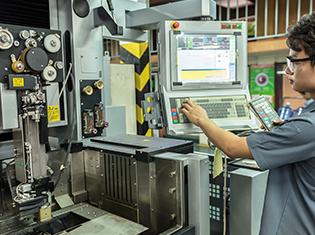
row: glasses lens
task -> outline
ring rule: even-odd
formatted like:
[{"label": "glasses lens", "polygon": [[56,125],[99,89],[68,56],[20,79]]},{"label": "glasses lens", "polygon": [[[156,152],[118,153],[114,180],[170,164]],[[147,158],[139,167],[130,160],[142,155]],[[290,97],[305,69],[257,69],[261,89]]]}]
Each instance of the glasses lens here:
[{"label": "glasses lens", "polygon": [[287,65],[288,69],[292,72],[294,71],[294,64],[290,61],[291,60],[287,58]]}]

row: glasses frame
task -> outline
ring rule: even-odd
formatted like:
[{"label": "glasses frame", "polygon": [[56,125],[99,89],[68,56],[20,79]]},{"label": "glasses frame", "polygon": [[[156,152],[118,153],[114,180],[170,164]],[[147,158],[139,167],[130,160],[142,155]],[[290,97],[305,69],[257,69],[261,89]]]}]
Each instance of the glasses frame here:
[{"label": "glasses frame", "polygon": [[304,58],[294,58],[290,56],[288,56],[286,57],[287,61],[287,67],[293,72],[295,68],[294,62],[298,62],[311,61],[315,61],[315,56],[312,56]]}]

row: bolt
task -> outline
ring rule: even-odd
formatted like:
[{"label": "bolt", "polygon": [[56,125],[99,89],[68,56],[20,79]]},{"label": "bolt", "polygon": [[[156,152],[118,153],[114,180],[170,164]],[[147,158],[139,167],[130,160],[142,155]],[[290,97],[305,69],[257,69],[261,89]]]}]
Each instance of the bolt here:
[{"label": "bolt", "polygon": [[7,36],[3,35],[1,38],[1,42],[5,43],[9,41],[8,40]]},{"label": "bolt", "polygon": [[174,194],[176,192],[176,188],[169,188],[169,192],[170,194]]},{"label": "bolt", "polygon": [[56,41],[54,40],[53,39],[50,43],[51,46],[54,47],[57,45]]},{"label": "bolt", "polygon": [[169,176],[172,178],[173,177],[176,175],[176,171],[171,171],[173,172],[170,172]]},{"label": "bolt", "polygon": [[50,72],[49,70],[47,74],[50,76],[52,76],[56,73],[54,71],[50,70]]}]

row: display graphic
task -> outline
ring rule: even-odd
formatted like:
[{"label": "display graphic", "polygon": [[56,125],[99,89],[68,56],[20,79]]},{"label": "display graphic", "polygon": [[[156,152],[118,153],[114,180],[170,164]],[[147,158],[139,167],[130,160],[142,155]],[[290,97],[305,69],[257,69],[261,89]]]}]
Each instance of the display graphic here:
[{"label": "display graphic", "polygon": [[178,81],[183,83],[188,82],[200,83],[204,82],[209,83],[231,82],[235,81],[236,64],[235,47],[236,40],[234,35],[217,35],[205,34],[207,35],[199,34],[182,34],[177,36],[177,67]]}]

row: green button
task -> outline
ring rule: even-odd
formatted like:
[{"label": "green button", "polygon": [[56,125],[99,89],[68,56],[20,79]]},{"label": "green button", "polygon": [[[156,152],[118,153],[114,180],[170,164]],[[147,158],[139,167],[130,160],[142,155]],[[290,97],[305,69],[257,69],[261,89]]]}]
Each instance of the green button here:
[{"label": "green button", "polygon": [[237,24],[237,29],[242,29],[242,24],[240,23]]},{"label": "green button", "polygon": [[232,28],[232,25],[231,24],[227,24],[227,28],[230,29]]},{"label": "green button", "polygon": [[178,120],[173,120],[173,124],[178,124]]}]

